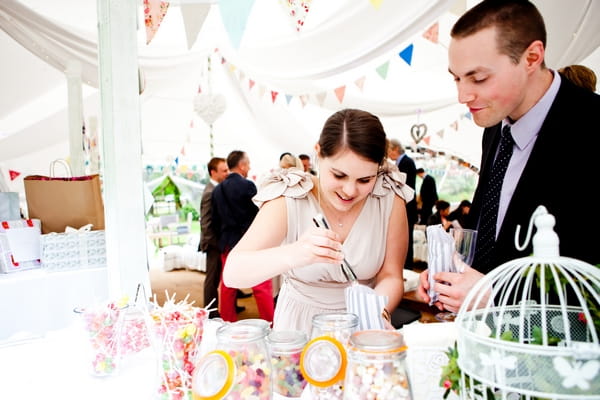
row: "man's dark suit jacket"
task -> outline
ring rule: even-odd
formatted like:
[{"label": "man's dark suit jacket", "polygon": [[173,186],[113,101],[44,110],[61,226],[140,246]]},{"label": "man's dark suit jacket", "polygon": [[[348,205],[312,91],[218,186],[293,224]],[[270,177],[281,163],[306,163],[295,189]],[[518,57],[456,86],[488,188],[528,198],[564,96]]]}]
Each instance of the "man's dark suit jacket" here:
[{"label": "man's dark suit jacket", "polygon": [[234,247],[248,229],[252,222],[258,211],[258,207],[252,202],[252,198],[257,192],[256,184],[237,173],[230,173],[225,180],[215,187],[212,194],[212,221],[214,229],[217,234],[219,248],[222,252],[230,250]]},{"label": "man's dark suit jacket", "polygon": [[[407,155],[404,155],[400,160],[397,165],[400,171],[406,173],[406,183],[410,188],[415,189],[416,183],[416,166],[414,160]],[[417,210],[416,195],[411,201],[407,203],[406,207],[407,211],[408,222],[411,227],[416,223],[418,218]]]},{"label": "man's dark suit jacket", "polygon": [[[560,239],[560,255],[575,258],[595,265],[600,263],[600,244],[599,239],[600,213],[593,211],[596,195],[600,182],[598,178],[600,153],[600,96],[574,85],[562,76],[561,84],[557,95],[539,132],[535,144],[508,206],[506,214],[498,235],[492,266],[473,266],[484,273],[510,260],[532,255],[533,249],[532,244],[522,251],[515,249],[515,230],[517,225],[521,226],[519,242],[523,243],[532,214],[539,205],[543,205],[557,219],[554,228]],[[480,176],[469,215],[469,227],[475,227],[481,212],[485,182],[489,181],[491,167],[500,136],[501,124],[484,130],[482,142],[482,155]],[[581,219],[583,205],[590,205],[584,223]]]},{"label": "man's dark suit jacket", "polygon": [[200,214],[201,236],[198,250],[206,252],[209,247],[217,248],[217,237],[212,226],[212,212],[211,201],[212,193],[215,187],[211,181],[209,180],[202,194],[200,206]]}]

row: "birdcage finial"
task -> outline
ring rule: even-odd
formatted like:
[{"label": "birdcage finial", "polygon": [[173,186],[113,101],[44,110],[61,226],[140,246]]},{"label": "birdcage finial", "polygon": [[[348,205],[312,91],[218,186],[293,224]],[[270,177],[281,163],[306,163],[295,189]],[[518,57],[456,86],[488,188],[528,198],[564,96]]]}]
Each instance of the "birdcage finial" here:
[{"label": "birdcage finial", "polygon": [[524,250],[529,243],[531,237],[532,227],[535,222],[537,231],[533,237],[533,244],[534,256],[545,257],[559,257],[559,237],[553,229],[555,223],[555,219],[553,215],[549,213],[543,205],[539,205],[530,218],[527,234],[524,242],[521,246],[519,243],[520,229],[520,225],[517,225],[515,235],[515,247],[520,251]]}]

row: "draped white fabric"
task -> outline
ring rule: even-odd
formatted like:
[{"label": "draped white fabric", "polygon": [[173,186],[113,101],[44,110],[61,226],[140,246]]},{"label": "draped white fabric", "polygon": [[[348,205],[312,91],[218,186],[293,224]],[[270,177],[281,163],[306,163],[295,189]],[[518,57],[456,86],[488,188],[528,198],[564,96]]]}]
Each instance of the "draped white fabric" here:
[{"label": "draped white fabric", "polygon": [[[184,143],[191,146],[186,153],[195,155],[194,163],[204,163],[208,158],[207,147],[208,127],[200,121],[190,128],[190,120],[194,118],[193,105],[207,57],[218,47],[219,53],[213,58],[214,90],[227,95],[227,109],[215,124],[216,135],[215,152],[221,155],[236,147],[247,149],[254,157],[257,169],[274,164],[274,153],[291,150],[310,153],[323,121],[332,111],[344,107],[364,108],[379,115],[390,135],[410,144],[409,126],[416,123],[427,123],[430,133],[441,132],[467,110],[457,103],[454,85],[447,72],[447,33],[457,15],[449,12],[452,6],[461,5],[460,13],[478,1],[426,0],[415,2],[384,0],[378,10],[367,0],[331,0],[313,1],[301,33],[292,29],[278,2],[270,0],[255,0],[239,48],[233,48],[221,22],[219,4],[213,4],[195,45],[189,50],[178,1],[172,0],[170,9],[152,43],[146,46],[142,20],[138,47],[140,69],[146,82],[146,91],[141,95],[144,157],[148,162],[176,158]],[[83,67],[83,82],[97,88],[96,0],[67,1],[1,0],[0,5],[0,29],[44,62],[63,72],[72,60],[79,60]],[[61,143],[67,143],[67,119],[62,117],[67,101],[50,99],[62,90],[57,83],[29,87],[21,83],[28,78],[7,76],[6,65],[0,65],[0,83],[3,89],[0,101],[0,168],[23,170],[22,163],[47,165],[50,159],[67,156]],[[547,64],[552,68],[582,61],[600,45],[600,36],[594,23],[600,16],[600,2],[589,0],[534,0],[547,21],[548,35]],[[458,129],[445,135],[431,135],[431,146],[477,163],[479,158],[479,128],[465,119]],[[86,115],[95,115],[99,96],[88,89],[84,94]],[[439,43],[435,44],[420,36],[434,22],[439,22]],[[415,46],[411,66],[397,55],[410,43]],[[44,68],[28,64],[7,70],[35,74]],[[389,61],[389,74],[383,79],[374,69]],[[289,98],[306,94],[307,107],[298,106],[298,101],[290,103]],[[339,87],[346,88],[342,102],[332,92]],[[4,52],[3,64],[20,62]],[[277,104],[270,100],[270,90],[280,94]],[[366,76],[364,89],[353,82]],[[253,90],[248,89],[248,78],[257,82]],[[43,150],[45,156],[27,156]],[[227,64],[217,62],[222,54]]]}]

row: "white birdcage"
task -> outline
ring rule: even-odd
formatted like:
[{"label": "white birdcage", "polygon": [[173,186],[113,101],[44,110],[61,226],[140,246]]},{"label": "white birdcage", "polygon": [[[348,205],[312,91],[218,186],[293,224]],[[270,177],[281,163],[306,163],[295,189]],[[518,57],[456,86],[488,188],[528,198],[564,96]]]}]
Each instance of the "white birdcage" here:
[{"label": "white birdcage", "polygon": [[[522,400],[545,399],[600,399],[600,268],[577,260],[559,255],[559,238],[553,230],[555,219],[542,205],[532,215],[524,245],[516,248],[524,248],[530,240],[533,221],[538,229],[533,239],[533,256],[513,260],[494,269],[478,282],[468,294],[456,318],[457,331],[458,363],[461,370],[461,399],[518,399]],[[515,243],[519,236],[518,228]]]}]

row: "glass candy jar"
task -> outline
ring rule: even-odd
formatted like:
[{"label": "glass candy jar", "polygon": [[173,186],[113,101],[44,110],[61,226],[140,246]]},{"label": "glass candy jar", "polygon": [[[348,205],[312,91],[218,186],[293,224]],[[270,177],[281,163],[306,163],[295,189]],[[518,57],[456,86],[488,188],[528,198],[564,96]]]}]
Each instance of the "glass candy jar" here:
[{"label": "glass candy jar", "polygon": [[221,326],[217,331],[217,339],[216,350],[210,352],[203,356],[197,363],[192,381],[192,394],[194,400],[215,400],[219,399],[238,400],[246,399],[267,400],[272,399],[271,363],[270,354],[265,339],[268,332],[264,327],[253,324],[235,322]]},{"label": "glass candy jar", "polygon": [[122,356],[120,342],[119,338],[121,334],[123,325],[123,310],[124,306],[116,304],[115,302],[108,302],[95,304],[84,308],[76,308],[73,310],[80,318],[79,324],[85,336],[87,349],[86,354],[88,365],[88,369],[91,375],[100,377],[105,376],[111,376],[117,374],[120,367]]},{"label": "glass candy jar", "polygon": [[314,316],[312,322],[311,341],[306,345],[301,357],[301,369],[304,377],[310,384],[310,391],[314,400],[337,400],[342,399],[343,391],[343,384],[347,360],[346,357],[348,341],[351,335],[358,327],[358,316],[352,313],[322,313]]},{"label": "glass candy jar", "polygon": [[375,399],[382,400],[410,400],[412,397],[405,364],[406,352],[406,347],[402,336],[399,332],[390,330],[366,330],[353,333],[349,339],[348,364],[346,369],[343,400]]},{"label": "glass candy jar", "polygon": [[301,331],[273,331],[267,337],[267,343],[269,347],[271,355],[272,367],[273,392],[285,397],[300,397],[306,385],[306,381],[303,376],[300,370],[300,359],[301,353],[308,340],[307,335]]}]

